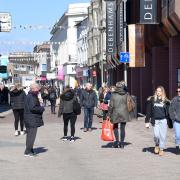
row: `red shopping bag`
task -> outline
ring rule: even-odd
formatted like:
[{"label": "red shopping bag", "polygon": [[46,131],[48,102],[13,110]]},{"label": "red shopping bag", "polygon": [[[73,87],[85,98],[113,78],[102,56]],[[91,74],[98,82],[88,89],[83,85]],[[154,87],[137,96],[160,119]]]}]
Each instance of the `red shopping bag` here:
[{"label": "red shopping bag", "polygon": [[102,130],[101,139],[104,141],[114,141],[113,126],[112,122],[111,124],[109,117],[107,120],[103,121],[102,126]]}]

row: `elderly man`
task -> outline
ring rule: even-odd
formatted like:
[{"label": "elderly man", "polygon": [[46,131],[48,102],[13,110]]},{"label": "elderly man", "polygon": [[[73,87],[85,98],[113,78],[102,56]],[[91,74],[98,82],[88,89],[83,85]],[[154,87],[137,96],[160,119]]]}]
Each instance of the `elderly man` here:
[{"label": "elderly man", "polygon": [[92,84],[91,83],[87,83],[86,86],[85,90],[82,92],[81,96],[80,100],[81,98],[81,106],[84,107],[84,132],[91,131],[92,129],[92,125],[94,110],[95,107],[97,107],[97,96],[95,92],[92,88]]},{"label": "elderly man", "polygon": [[39,101],[38,96],[40,88],[38,84],[36,83],[32,83],[34,84],[31,84],[29,93],[28,94],[26,97],[24,111],[24,119],[27,132],[26,141],[26,149],[24,155],[24,156],[29,157],[33,157],[35,154],[33,150],[33,147],[36,136],[37,130],[37,128],[44,125],[42,115],[44,111],[44,107],[41,106]]}]

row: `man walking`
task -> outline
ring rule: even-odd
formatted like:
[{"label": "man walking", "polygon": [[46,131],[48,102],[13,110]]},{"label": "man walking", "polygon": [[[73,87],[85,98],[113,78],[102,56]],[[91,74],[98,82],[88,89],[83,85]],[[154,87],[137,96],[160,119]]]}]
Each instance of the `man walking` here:
[{"label": "man walking", "polygon": [[34,84],[31,84],[29,93],[28,94],[26,97],[25,101],[24,114],[24,119],[27,133],[26,140],[26,149],[24,155],[26,157],[33,157],[35,154],[33,150],[33,147],[36,136],[37,130],[37,128],[44,125],[42,115],[44,111],[44,107],[41,106],[39,101],[38,96],[40,88],[38,84],[36,83],[32,83]]},{"label": "man walking", "polygon": [[171,102],[169,110],[170,117],[173,121],[173,125],[175,132],[175,138],[176,150],[176,154],[180,154],[180,146],[179,148],[180,144],[180,87],[178,87],[177,90],[177,96],[173,98],[173,100]]},{"label": "man walking", "polygon": [[92,84],[91,83],[87,83],[86,86],[85,90],[82,91],[81,98],[80,97],[81,101],[81,106],[84,107],[84,132],[91,131],[92,131],[92,124],[93,120],[94,108],[97,107],[97,96],[95,92],[92,88]]}]

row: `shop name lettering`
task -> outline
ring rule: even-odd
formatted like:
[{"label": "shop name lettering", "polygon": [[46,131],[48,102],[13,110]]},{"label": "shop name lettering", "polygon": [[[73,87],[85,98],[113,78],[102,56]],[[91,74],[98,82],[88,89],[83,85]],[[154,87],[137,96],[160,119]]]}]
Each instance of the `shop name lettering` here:
[{"label": "shop name lettering", "polygon": [[143,9],[144,7],[143,11],[144,9],[144,20],[152,20],[153,18],[153,2],[152,1],[154,0],[144,0],[143,5],[144,3]]},{"label": "shop name lettering", "polygon": [[115,26],[114,21],[115,23],[114,18],[115,18],[114,15],[114,3],[112,2],[108,2],[107,5],[107,52],[109,53],[113,53],[114,51],[114,24]]}]

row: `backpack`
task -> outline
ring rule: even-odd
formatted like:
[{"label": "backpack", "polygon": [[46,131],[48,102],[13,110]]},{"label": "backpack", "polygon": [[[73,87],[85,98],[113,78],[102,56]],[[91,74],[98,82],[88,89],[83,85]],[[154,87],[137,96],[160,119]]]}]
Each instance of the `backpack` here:
[{"label": "backpack", "polygon": [[73,111],[75,115],[80,115],[81,113],[81,108],[80,104],[77,99],[73,101]]},{"label": "backpack", "polygon": [[56,99],[55,93],[53,91],[51,94],[50,92],[49,99],[52,100]]},{"label": "backpack", "polygon": [[127,106],[128,112],[132,112],[135,108],[135,103],[132,97],[128,94],[127,95]]}]

